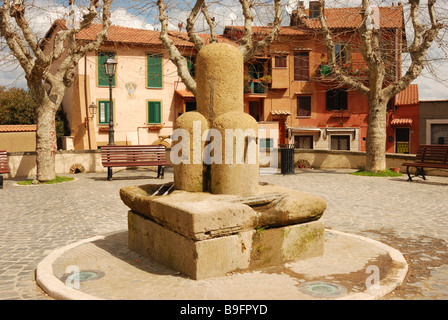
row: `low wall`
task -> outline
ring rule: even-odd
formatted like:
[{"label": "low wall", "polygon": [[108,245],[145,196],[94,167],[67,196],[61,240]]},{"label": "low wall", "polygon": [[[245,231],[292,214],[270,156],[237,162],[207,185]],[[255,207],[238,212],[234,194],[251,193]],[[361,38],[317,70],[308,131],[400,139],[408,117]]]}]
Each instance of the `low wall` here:
[{"label": "low wall", "polygon": [[[57,174],[71,173],[71,168],[75,165],[82,166],[86,172],[106,172],[107,170],[101,165],[101,155],[99,150],[66,150],[62,151],[57,151],[55,157],[56,157],[55,170]],[[8,163],[11,173],[6,175],[5,178],[34,178],[36,174],[36,152],[10,152],[8,155]]]},{"label": "low wall", "polygon": [[[294,153],[294,161],[303,160],[308,161],[313,168],[330,169],[361,169],[365,168],[366,162],[366,152],[346,151],[313,150],[302,150],[296,149]],[[395,167],[401,168],[405,173],[406,168],[401,166],[402,163],[409,161],[414,161],[416,155],[402,154],[386,154],[386,164],[388,168]]]},{"label": "low wall", "polygon": [[[365,167],[365,152],[347,151],[309,150],[302,150],[296,149],[294,152],[294,162],[301,160],[305,160],[310,164],[312,168],[321,169],[359,169]],[[101,165],[101,155],[99,150],[61,150],[56,152],[56,174],[71,173],[72,166],[77,165],[81,165],[85,170],[85,172],[104,172],[108,171]],[[36,160],[35,152],[10,152],[8,155],[8,162],[11,174],[4,174],[5,178],[24,178],[22,177],[34,178],[36,174]],[[386,154],[387,168],[398,167],[402,173],[406,173],[406,167],[402,167],[401,164],[415,159],[415,155],[401,154]],[[435,175],[448,176],[448,171],[429,169],[428,174]],[[278,166],[281,167],[280,152],[279,157]]]},{"label": "low wall", "polygon": [[[300,160],[304,160],[308,161],[312,168],[327,169],[364,169],[366,164],[366,152],[344,151],[316,150],[302,150],[296,149],[294,152],[294,162],[296,163]],[[400,168],[400,173],[406,173],[406,167],[402,166],[402,163],[407,162],[412,162],[416,159],[416,154],[394,154],[388,153],[386,156],[386,164],[387,168]],[[434,169],[426,169],[427,175],[433,175],[448,176],[448,172],[446,171]],[[412,174],[416,168],[411,168]]]}]

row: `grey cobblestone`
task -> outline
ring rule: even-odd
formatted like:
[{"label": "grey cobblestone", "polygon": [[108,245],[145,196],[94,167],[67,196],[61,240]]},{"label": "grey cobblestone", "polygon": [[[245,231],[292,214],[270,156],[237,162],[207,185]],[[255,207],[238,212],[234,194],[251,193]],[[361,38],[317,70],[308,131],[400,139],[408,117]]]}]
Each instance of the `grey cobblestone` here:
[{"label": "grey cobblestone", "polygon": [[[347,174],[347,170],[299,170],[293,175],[280,175],[260,176],[260,180],[312,193],[322,197],[327,201],[328,206],[322,220],[327,228],[361,235],[380,241],[401,251],[409,263],[409,271],[405,284],[385,299],[448,299],[448,196],[448,178],[429,176],[427,181],[407,182],[405,177],[393,178],[360,177]],[[38,263],[53,250],[86,238],[127,228],[127,208],[119,198],[119,189],[123,186],[162,182],[156,178],[156,172],[138,169],[116,172],[113,181],[106,181],[106,173],[97,173],[73,175],[77,181],[54,185],[36,186],[18,186],[14,180],[5,180],[4,189],[0,190],[0,299],[48,299],[37,287],[34,278],[34,271]],[[172,173],[167,169],[164,182],[172,181]]]}]

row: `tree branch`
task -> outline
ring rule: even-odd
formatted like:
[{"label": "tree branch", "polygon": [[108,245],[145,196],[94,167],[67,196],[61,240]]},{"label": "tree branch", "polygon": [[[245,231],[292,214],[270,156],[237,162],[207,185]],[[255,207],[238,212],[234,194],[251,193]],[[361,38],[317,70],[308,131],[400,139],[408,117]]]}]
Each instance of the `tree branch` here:
[{"label": "tree branch", "polygon": [[405,74],[396,82],[384,89],[385,95],[392,97],[405,89],[418,77],[425,66],[426,60],[426,55],[428,50],[431,46],[440,31],[443,27],[443,24],[438,22],[436,16],[434,7],[437,0],[428,0],[428,11],[431,23],[431,27],[425,30],[425,29],[418,19],[417,14],[419,4],[419,0],[409,0],[411,7],[410,16],[415,30],[413,42],[409,48],[411,60],[411,64]]},{"label": "tree branch", "polygon": [[321,30],[323,34],[328,56],[328,61],[333,74],[336,80],[340,82],[341,85],[350,87],[352,89],[357,90],[367,95],[371,90],[361,82],[356,80],[349,76],[344,73],[338,65],[336,60],[335,45],[333,38],[329,29],[326,23],[324,15],[324,0],[319,0],[318,13],[319,11],[319,18],[321,25]]},{"label": "tree branch", "polygon": [[205,18],[209,26],[211,38],[211,43],[217,43],[218,41],[216,35],[216,31],[214,21],[211,17],[208,11],[206,4],[204,3],[201,8],[201,11]]},{"label": "tree branch", "polygon": [[197,51],[199,52],[204,45],[204,41],[196,34],[194,30],[194,26],[196,19],[197,15],[201,9],[201,8],[204,4],[204,0],[197,0],[187,19],[187,21],[186,30],[189,36],[190,40],[194,45]]},{"label": "tree branch", "polygon": [[196,97],[196,83],[189,71],[187,60],[182,55],[169,37],[168,34],[168,19],[166,15],[166,9],[165,5],[164,0],[158,0],[157,4],[159,8],[159,19],[161,23],[161,27],[160,38],[165,47],[168,51],[171,61],[176,65],[178,74],[181,78],[189,91],[193,93]]},{"label": "tree branch", "polygon": [[10,1],[4,1],[2,8],[0,12],[0,33],[5,39],[8,46],[12,53],[16,58],[22,67],[26,75],[30,75],[34,66],[34,62],[32,54],[26,49],[22,42],[21,38],[13,31],[11,27],[10,10]]}]

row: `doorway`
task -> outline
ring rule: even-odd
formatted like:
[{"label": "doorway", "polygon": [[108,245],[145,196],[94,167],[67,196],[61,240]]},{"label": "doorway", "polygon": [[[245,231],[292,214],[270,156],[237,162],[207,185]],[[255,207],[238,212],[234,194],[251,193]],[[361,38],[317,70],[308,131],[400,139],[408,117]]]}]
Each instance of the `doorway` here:
[{"label": "doorway", "polygon": [[396,153],[400,153],[409,154],[410,150],[410,128],[396,128],[395,131],[395,151]]},{"label": "doorway", "polygon": [[249,101],[249,114],[253,117],[254,117],[257,122],[263,121],[263,113],[262,102],[261,100],[258,100],[254,101]]}]

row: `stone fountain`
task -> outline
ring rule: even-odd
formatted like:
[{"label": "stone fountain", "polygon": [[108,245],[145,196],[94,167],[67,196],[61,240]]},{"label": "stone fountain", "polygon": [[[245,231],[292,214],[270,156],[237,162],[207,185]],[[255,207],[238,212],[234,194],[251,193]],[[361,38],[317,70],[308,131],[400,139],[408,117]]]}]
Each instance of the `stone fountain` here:
[{"label": "stone fountain", "polygon": [[[291,189],[259,182],[258,141],[258,125],[254,118],[243,112],[243,60],[239,51],[231,45],[218,43],[205,46],[198,54],[196,67],[197,83],[197,111],[185,113],[177,119],[175,131],[184,134],[172,148],[172,159],[182,159],[186,161],[174,161],[174,181],[170,184],[152,184],[139,186],[125,187],[120,190],[121,199],[131,209],[128,213],[128,245],[131,250],[150,258],[196,280],[225,275],[230,272],[258,269],[291,261],[324,255],[324,226],[320,219],[326,208],[326,202],[317,196]],[[239,140],[229,133],[242,132],[249,133]],[[222,155],[217,151],[222,144]]]}]

